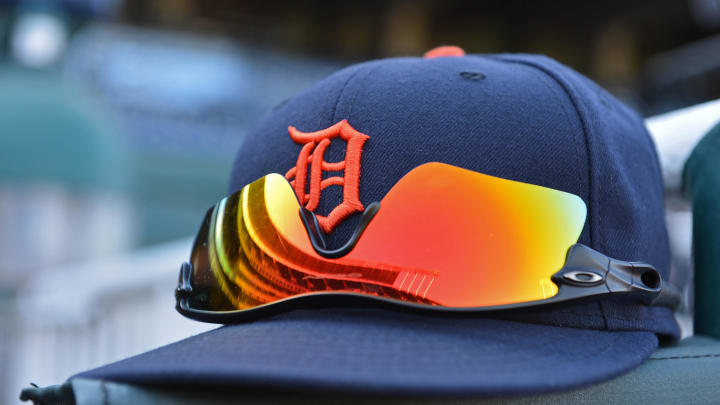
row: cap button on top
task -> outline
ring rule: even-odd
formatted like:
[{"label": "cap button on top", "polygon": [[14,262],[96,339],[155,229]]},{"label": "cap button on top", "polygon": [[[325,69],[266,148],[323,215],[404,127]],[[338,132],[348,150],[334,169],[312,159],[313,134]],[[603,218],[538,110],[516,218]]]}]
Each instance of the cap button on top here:
[{"label": "cap button on top", "polygon": [[439,46],[428,51],[424,54],[424,58],[428,59],[440,57],[461,56],[465,56],[465,51],[461,48],[457,46]]}]

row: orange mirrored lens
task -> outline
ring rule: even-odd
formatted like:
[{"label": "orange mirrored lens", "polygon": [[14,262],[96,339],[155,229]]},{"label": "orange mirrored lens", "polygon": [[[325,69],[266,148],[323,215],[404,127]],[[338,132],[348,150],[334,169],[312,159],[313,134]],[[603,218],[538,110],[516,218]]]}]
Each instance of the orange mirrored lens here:
[{"label": "orange mirrored lens", "polygon": [[[197,244],[193,256],[194,280],[222,292],[226,299],[222,308],[246,309],[299,295],[331,291],[365,294],[414,303],[452,307],[484,307],[540,300],[554,296],[559,289],[549,278],[562,267],[569,247],[577,241],[585,221],[586,209],[581,198],[568,193],[486,175],[439,163],[429,163],[412,170],[394,186],[382,201],[380,208],[351,252],[339,259],[328,259],[315,253],[299,213],[299,204],[288,182],[281,175],[271,174],[247,186],[217,205],[204,235],[199,235],[199,241],[205,241],[207,252],[202,255],[203,243]],[[214,305],[208,301],[202,309],[215,310]]]}]

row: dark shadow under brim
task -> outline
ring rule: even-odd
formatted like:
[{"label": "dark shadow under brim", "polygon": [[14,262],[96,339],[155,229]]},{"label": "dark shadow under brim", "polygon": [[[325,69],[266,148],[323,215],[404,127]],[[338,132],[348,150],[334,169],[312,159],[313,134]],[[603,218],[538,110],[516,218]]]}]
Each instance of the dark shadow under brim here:
[{"label": "dark shadow under brim", "polygon": [[222,327],[149,352],[73,376],[146,385],[184,386],[192,385],[243,390],[322,391],[377,395],[403,395],[486,396],[540,393],[566,390],[610,379],[636,367],[652,354],[659,341],[651,332],[613,332],[546,326],[483,318],[444,318],[380,310],[346,309],[298,310],[255,322]]}]

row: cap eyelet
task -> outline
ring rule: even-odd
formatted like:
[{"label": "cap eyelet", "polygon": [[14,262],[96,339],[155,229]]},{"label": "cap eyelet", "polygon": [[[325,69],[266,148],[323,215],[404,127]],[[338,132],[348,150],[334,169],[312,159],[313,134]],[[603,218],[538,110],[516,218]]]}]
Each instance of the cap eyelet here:
[{"label": "cap eyelet", "polygon": [[467,80],[478,81],[485,79],[486,77],[483,73],[477,72],[471,72],[463,71],[465,72],[460,72],[460,76]]}]

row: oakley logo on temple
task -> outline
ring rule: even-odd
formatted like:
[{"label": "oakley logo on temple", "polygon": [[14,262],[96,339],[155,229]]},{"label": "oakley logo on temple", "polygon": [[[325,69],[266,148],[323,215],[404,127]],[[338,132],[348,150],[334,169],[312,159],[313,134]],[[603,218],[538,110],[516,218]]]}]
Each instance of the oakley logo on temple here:
[{"label": "oakley logo on temple", "polygon": [[[363,147],[369,136],[354,129],[345,119],[328,128],[314,132],[301,132],[291,125],[288,129],[291,139],[295,142],[303,146],[297,159],[296,166],[292,168],[285,174],[300,202],[309,211],[315,211],[319,205],[324,189],[331,186],[343,186],[343,199],[341,203],[333,208],[327,216],[315,215],[319,225],[325,233],[330,233],[336,226],[353,213],[363,211],[364,207],[359,198],[359,180],[361,172],[361,158]],[[334,138],[340,138],[346,142],[345,159],[338,162],[325,162],[324,154]],[[323,178],[323,172],[332,172],[343,171],[343,176],[334,176]]]}]

